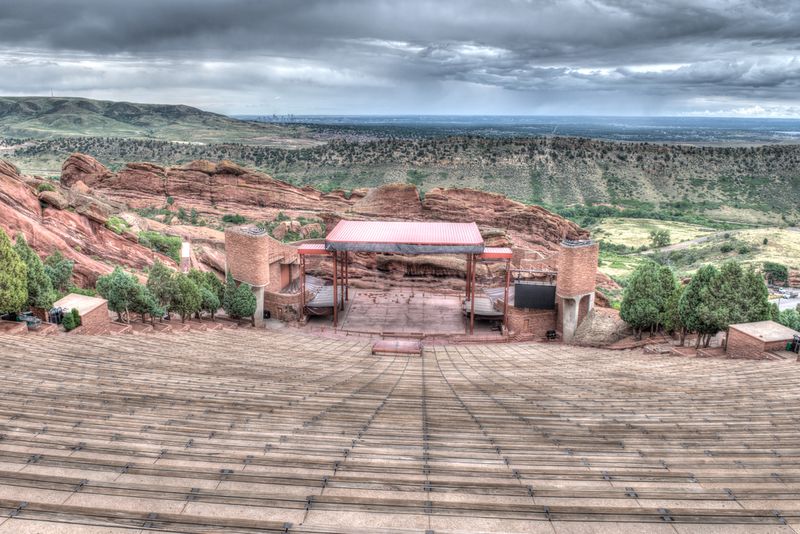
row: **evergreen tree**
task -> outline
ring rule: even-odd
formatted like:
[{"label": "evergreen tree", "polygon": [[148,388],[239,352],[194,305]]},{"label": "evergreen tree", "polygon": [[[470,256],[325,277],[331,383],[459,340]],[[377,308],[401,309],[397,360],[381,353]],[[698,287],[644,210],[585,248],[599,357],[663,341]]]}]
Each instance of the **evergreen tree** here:
[{"label": "evergreen tree", "polygon": [[788,309],[779,312],[776,321],[781,324],[787,327],[795,330],[800,331],[800,311]]},{"label": "evergreen tree", "polygon": [[186,317],[191,315],[201,309],[202,299],[200,289],[194,281],[190,279],[187,275],[180,273],[175,277],[175,290],[169,305],[170,310],[178,313],[181,317],[181,321],[185,322]]},{"label": "evergreen tree", "polygon": [[45,273],[49,278],[54,289],[59,292],[65,292],[70,288],[73,271],[74,262],[65,258],[60,251],[56,251],[55,253],[47,257],[44,262],[44,267]]},{"label": "evergreen tree", "polygon": [[200,288],[201,298],[201,310],[207,312],[210,314],[212,321],[214,320],[216,312],[220,307],[220,301],[216,294],[205,285]]},{"label": "evergreen tree", "polygon": [[633,327],[636,338],[640,340],[643,329],[650,329],[652,334],[665,320],[668,307],[668,301],[675,291],[676,283],[674,275],[669,267],[660,266],[654,262],[647,261],[636,268],[629,278],[628,282],[624,291],[620,311],[621,318]]},{"label": "evergreen tree", "polygon": [[231,306],[232,317],[237,318],[243,318],[250,317],[252,325],[255,326],[255,319],[254,315],[257,307],[257,301],[250,285],[242,283],[235,291]]},{"label": "evergreen tree", "polygon": [[678,333],[681,347],[684,343],[686,334],[686,327],[680,314],[679,304],[685,288],[682,284],[676,284],[675,289],[670,296],[668,300],[666,309],[662,323],[666,331],[670,333]]},{"label": "evergreen tree", "polygon": [[19,257],[6,233],[0,228],[0,313],[9,312],[19,312],[28,300],[27,267],[25,262]]},{"label": "evergreen tree", "polygon": [[222,306],[228,316],[234,319],[233,310],[233,303],[237,288],[236,283],[231,274],[227,273],[225,286],[223,291]]},{"label": "evergreen tree", "polygon": [[743,285],[744,289],[742,295],[747,303],[745,317],[745,322],[768,320],[770,316],[769,290],[762,276],[751,266],[744,273],[744,281]]},{"label": "evergreen tree", "polygon": [[116,267],[111,274],[99,277],[96,284],[96,288],[99,294],[108,301],[108,306],[110,310],[117,313],[119,322],[123,322],[123,313],[126,322],[130,322],[129,312],[134,306],[139,295],[140,285],[135,276],[125,273],[120,267]]},{"label": "evergreen tree", "polygon": [[204,272],[193,268],[188,272],[188,276],[200,287],[207,287],[211,292],[215,294],[220,302],[223,300],[225,287],[221,280],[213,272],[209,271]]},{"label": "evergreen tree", "polygon": [[146,286],[142,285],[138,285],[137,293],[130,310],[141,315],[142,322],[146,322],[146,316],[150,315],[150,320],[151,324],[154,324],[156,316],[160,318],[164,315],[164,309]]},{"label": "evergreen tree", "polygon": [[163,308],[168,310],[171,301],[175,292],[175,279],[176,273],[171,269],[158,260],[150,267],[148,274],[148,279],[146,284],[147,288],[158,304]]},{"label": "evergreen tree", "polygon": [[25,263],[27,267],[27,290],[28,294],[27,305],[33,307],[49,310],[56,299],[56,295],[51,282],[45,271],[44,265],[38,255],[27,243],[23,235],[18,233],[14,248],[18,255]]},{"label": "evergreen tree", "polygon": [[221,303],[224,297],[225,287],[223,283],[215,273],[210,271],[204,272],[205,278],[205,284],[216,296],[219,302]]},{"label": "evergreen tree", "polygon": [[679,313],[682,321],[688,331],[698,333],[696,347],[699,348],[701,341],[706,347],[711,337],[721,330],[727,327],[726,318],[728,313],[725,307],[725,303],[721,303],[715,293],[715,287],[720,272],[712,265],[705,265],[697,271],[681,295],[679,302]]}]

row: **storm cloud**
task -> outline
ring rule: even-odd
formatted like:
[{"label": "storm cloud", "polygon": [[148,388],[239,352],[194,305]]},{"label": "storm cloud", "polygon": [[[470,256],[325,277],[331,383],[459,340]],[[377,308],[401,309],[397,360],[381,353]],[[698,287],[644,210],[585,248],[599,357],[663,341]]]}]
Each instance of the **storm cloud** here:
[{"label": "storm cloud", "polygon": [[309,114],[564,114],[665,115],[696,114],[797,116],[800,110],[800,2],[789,0],[712,1],[620,0],[357,1],[163,0],[0,0],[0,94],[11,95],[54,94],[149,102],[184,103],[230,114],[304,113]]}]

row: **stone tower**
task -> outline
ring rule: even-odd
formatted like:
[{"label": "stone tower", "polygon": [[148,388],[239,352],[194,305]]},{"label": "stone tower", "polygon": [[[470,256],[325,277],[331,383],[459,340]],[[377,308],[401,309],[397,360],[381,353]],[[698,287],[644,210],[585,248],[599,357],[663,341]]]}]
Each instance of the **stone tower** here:
[{"label": "stone tower", "polygon": [[561,244],[561,248],[557,264],[556,296],[558,308],[558,315],[557,324],[565,341],[569,341],[573,338],[576,328],[594,306],[594,299],[596,283],[595,279],[598,265],[599,249],[598,244],[591,240],[574,241],[564,240]]}]

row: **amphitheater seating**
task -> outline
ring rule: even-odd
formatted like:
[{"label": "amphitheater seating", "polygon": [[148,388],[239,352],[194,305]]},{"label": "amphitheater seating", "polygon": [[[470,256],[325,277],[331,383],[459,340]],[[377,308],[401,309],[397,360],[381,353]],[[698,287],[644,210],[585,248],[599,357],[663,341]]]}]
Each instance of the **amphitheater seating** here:
[{"label": "amphitheater seating", "polygon": [[291,332],[243,329],[119,336],[0,336],[0,534],[44,532],[307,532],[537,532],[558,533],[601,532],[800,532],[800,365],[791,361],[749,361],[688,358],[534,343],[426,347],[422,356],[372,355],[369,340],[315,337]]}]

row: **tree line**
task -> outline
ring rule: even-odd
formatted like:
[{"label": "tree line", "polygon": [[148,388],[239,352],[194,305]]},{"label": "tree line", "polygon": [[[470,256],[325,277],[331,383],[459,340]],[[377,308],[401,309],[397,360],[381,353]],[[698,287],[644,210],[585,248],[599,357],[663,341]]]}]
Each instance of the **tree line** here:
[{"label": "tree line", "polygon": [[[209,314],[212,320],[221,307],[231,319],[250,318],[253,324],[257,301],[250,286],[246,284],[237,285],[230,274],[224,284],[213,272],[204,272],[194,269],[185,274],[176,272],[157,260],[149,270],[147,284],[141,284],[137,277],[117,267],[112,273],[99,277],[96,283],[96,292],[108,301],[109,310],[116,312],[119,322],[130,322],[131,314],[139,314],[144,322],[148,317],[151,322],[174,313],[181,317],[182,322],[193,315],[199,318],[203,312]],[[22,234],[18,234],[13,245],[7,234],[0,228],[0,314],[21,312],[33,308],[49,310],[55,301],[68,293],[95,294],[95,290],[78,288],[72,282],[74,262],[67,259],[58,251],[42,260],[28,244]],[[70,312],[65,315],[66,329],[78,327],[78,319]]]},{"label": "tree line", "polygon": [[7,234],[0,228],[0,313],[17,313],[30,308],[50,309],[56,300],[74,288],[71,283],[74,263],[66,258],[58,251],[42,260],[28,244],[22,234],[18,234],[13,244]]},{"label": "tree line", "polygon": [[109,310],[117,313],[118,321],[130,323],[132,314],[139,314],[143,322],[149,319],[152,324],[156,318],[170,317],[173,313],[179,315],[183,324],[188,317],[194,316],[199,319],[202,313],[207,313],[213,321],[218,310],[222,307],[228,316],[233,319],[250,318],[253,323],[257,302],[250,286],[246,284],[237,285],[229,273],[225,284],[212,272],[202,272],[193,268],[187,273],[175,272],[157,260],[149,270],[147,284],[141,284],[135,275],[126,273],[119,266],[110,274],[98,278],[96,286],[98,293],[108,301]]},{"label": "tree line", "polygon": [[650,261],[641,264],[632,274],[624,291],[619,314],[633,329],[635,337],[641,340],[642,332],[649,330],[651,335],[662,329],[666,332],[678,335],[682,346],[688,334],[696,334],[695,347],[707,347],[712,337],[734,324],[773,319],[795,329],[795,310],[779,311],[776,305],[769,302],[768,288],[762,275],[753,268],[745,268],[738,262],[730,260],[718,267],[710,264],[700,268],[687,284],[680,283],[670,267]]}]

